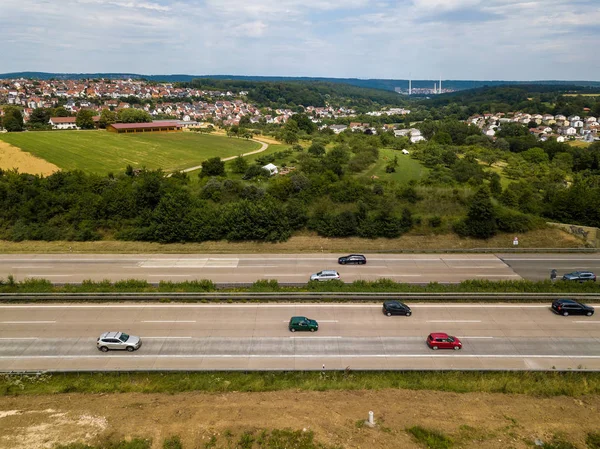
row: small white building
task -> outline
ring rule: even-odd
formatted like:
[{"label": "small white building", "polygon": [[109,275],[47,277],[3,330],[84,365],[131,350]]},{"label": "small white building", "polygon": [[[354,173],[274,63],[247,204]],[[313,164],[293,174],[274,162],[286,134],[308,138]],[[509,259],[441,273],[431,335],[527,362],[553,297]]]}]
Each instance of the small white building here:
[{"label": "small white building", "polygon": [[409,151],[405,149],[403,149],[402,152],[402,154],[407,155],[409,154]]},{"label": "small white building", "polygon": [[53,129],[58,129],[62,130],[69,129],[78,129],[76,123],[76,117],[52,117],[49,122]]},{"label": "small white building", "polygon": [[268,164],[262,167],[263,169],[268,170],[271,176],[278,174],[278,167],[271,163]]}]

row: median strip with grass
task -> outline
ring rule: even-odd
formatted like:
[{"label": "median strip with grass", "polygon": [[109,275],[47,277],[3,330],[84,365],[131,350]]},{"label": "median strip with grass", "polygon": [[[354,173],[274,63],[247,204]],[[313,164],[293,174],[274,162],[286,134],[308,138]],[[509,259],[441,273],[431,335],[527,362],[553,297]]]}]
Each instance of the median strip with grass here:
[{"label": "median strip with grass", "polygon": [[10,275],[7,280],[0,279],[0,293],[10,294],[45,293],[49,294],[60,293],[205,293],[213,292],[229,293],[279,293],[283,295],[291,293],[440,293],[497,293],[502,294],[511,293],[600,294],[600,285],[596,283],[581,283],[561,281],[553,282],[545,281],[512,280],[500,281],[478,280],[469,280],[454,284],[443,284],[435,282],[427,284],[414,284],[400,283],[387,279],[372,281],[358,280],[348,284],[338,281],[321,282],[313,281],[301,286],[288,286],[279,284],[277,280],[260,280],[246,287],[219,288],[212,280],[202,280],[178,282],[162,281],[157,284],[152,284],[144,280],[131,279],[116,282],[104,281],[84,281],[80,284],[56,285],[45,279],[28,279],[18,282]]}]

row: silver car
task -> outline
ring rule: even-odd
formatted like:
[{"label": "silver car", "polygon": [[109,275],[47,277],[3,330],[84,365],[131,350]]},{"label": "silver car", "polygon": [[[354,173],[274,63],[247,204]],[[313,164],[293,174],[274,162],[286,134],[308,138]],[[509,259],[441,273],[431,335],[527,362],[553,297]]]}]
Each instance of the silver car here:
[{"label": "silver car", "polygon": [[104,332],[97,340],[97,348],[103,352],[107,352],[110,350],[125,350],[132,352],[140,348],[142,344],[141,340],[139,337],[120,332]]},{"label": "silver car", "polygon": [[334,270],[324,270],[317,273],[311,275],[310,278],[311,281],[321,281],[340,280],[340,276],[338,272]]}]

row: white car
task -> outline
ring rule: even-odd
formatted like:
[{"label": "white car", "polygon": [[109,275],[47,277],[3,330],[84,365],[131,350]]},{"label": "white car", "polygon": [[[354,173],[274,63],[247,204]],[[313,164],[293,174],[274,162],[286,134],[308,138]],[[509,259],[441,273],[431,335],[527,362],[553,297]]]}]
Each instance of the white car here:
[{"label": "white car", "polygon": [[132,352],[140,348],[142,343],[139,337],[120,332],[104,332],[97,340],[97,348],[103,352],[107,352],[110,350],[127,350],[128,352]]},{"label": "white car", "polygon": [[324,270],[317,273],[311,275],[310,278],[311,281],[321,281],[340,280],[340,276],[338,272],[334,270]]}]

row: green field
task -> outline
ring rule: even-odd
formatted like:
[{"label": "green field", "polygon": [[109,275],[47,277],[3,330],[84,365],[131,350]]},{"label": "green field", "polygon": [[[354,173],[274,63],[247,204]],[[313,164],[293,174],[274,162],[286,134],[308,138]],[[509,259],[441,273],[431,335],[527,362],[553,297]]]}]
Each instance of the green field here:
[{"label": "green field", "polygon": [[1,140],[54,164],[63,169],[70,170],[78,169],[87,172],[102,174],[123,171],[128,164],[135,168],[162,169],[168,172],[200,165],[206,159],[217,156],[223,158],[253,151],[261,148],[258,143],[235,138],[193,133],[155,133],[120,135],[101,130],[97,131],[65,131],[8,133],[0,135]]},{"label": "green field", "polygon": [[[418,162],[410,157],[410,155],[405,155],[398,151],[391,149],[379,149],[379,160],[359,176],[367,177],[376,176],[382,180],[392,180],[401,183],[406,183],[411,180],[419,180],[427,174],[428,169]],[[394,173],[386,173],[386,166],[388,162],[393,160],[397,155],[398,165]]]}]

